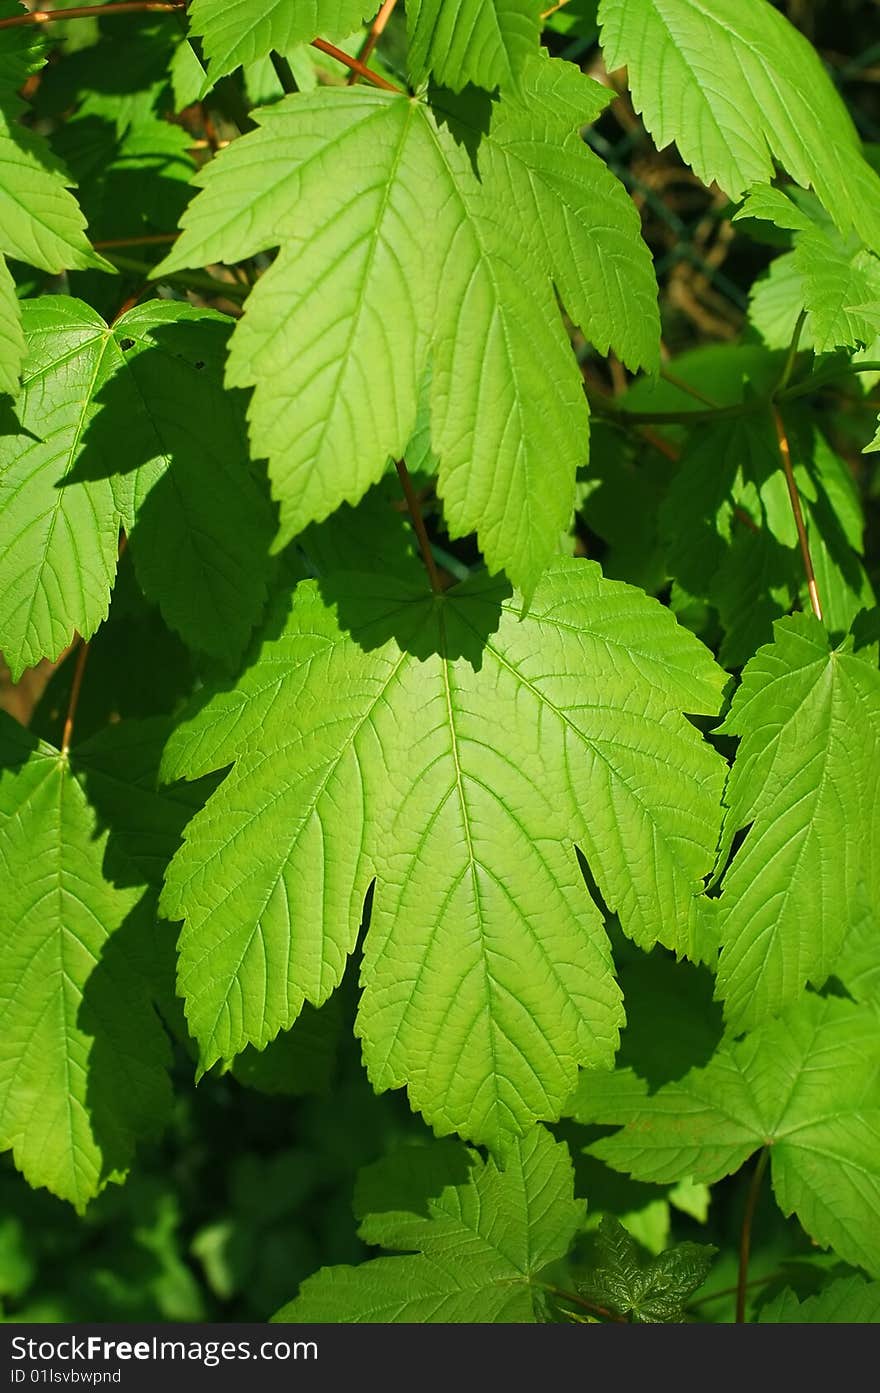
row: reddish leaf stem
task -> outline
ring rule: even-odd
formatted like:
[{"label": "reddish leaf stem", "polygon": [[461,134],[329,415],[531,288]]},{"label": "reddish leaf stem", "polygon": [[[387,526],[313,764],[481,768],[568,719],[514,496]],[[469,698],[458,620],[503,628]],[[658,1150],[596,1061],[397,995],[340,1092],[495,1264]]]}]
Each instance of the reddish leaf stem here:
[{"label": "reddish leaf stem", "polygon": [[54,21],[111,15],[143,11],[168,12],[183,9],[186,0],[121,0],[121,3],[102,4],[74,7],[65,10],[51,11],[38,9],[31,12],[0,19],[0,29],[10,28],[25,25],[43,24]]},{"label": "reddish leaf stem", "polygon": [[789,442],[780,411],[774,405],[773,413],[780,455],[785,475],[805,571],[812,610],[816,618],[822,621],[823,615],[798,492],[793,472]]},{"label": "reddish leaf stem", "polygon": [[75,719],[80,696],[83,678],[90,648],[90,642],[82,642],[79,649],[71,689],[70,697],[62,736],[61,753],[64,757],[68,754],[72,739]]},{"label": "reddish leaf stem", "polygon": [[[186,0],[120,0],[120,3],[81,6],[59,11],[38,10],[0,19],[0,30],[25,25],[43,24],[55,21],[94,17],[103,17],[135,12],[173,12],[185,9]],[[314,38],[311,45],[338,61],[352,72],[381,89],[399,93],[403,90],[375,73],[358,58],[353,57],[324,39]]]},{"label": "reddish leaf stem", "polygon": [[363,64],[360,60],[349,55],[334,45],[321,38],[317,38],[312,41],[312,46],[337,60],[353,72],[381,89],[401,94],[402,89],[382,77]]},{"label": "reddish leaf stem", "polygon": [[738,1279],[736,1293],[736,1323],[745,1323],[745,1307],[748,1282],[748,1268],[750,1253],[752,1228],[763,1177],[769,1157],[769,1147],[764,1146],[760,1154],[748,1190],[740,1237]]},{"label": "reddish leaf stem", "polygon": [[443,593],[443,585],[433,555],[418,500],[407,468],[403,459],[397,459],[395,463],[411,519],[419,544],[422,556],[429,578],[432,590],[437,594]]},{"label": "reddish leaf stem", "polygon": [[[381,36],[396,5],[397,0],[385,0],[374,20],[357,56],[360,63],[366,64]],[[356,83],[359,75],[357,71],[353,69],[350,73],[348,79],[348,86]]]}]

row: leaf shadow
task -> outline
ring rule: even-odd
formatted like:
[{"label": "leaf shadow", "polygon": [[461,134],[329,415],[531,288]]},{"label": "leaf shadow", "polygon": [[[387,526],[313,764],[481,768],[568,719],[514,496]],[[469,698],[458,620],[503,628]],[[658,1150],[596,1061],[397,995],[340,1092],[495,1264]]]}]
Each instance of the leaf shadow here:
[{"label": "leaf shadow", "polygon": [[129,527],[128,540],[139,583],[149,599],[159,603],[166,620],[192,647],[231,668],[238,662],[264,607],[268,582],[276,564],[270,555],[277,524],[261,469],[251,464],[245,421],[246,393],[222,388],[229,323],[219,318],[168,319],[164,324],[151,319],[144,331],[135,317],[128,337],[123,323],[115,341],[129,369],[112,372],[94,397],[94,414],[84,431],[76,466],[56,486],[62,488],[110,477],[120,510]]},{"label": "leaf shadow", "polygon": [[318,580],[324,602],[335,610],[339,624],[363,651],[372,651],[392,641],[404,652],[423,662],[437,656],[449,662],[466,661],[476,672],[481,669],[485,644],[500,625],[503,601],[511,596],[511,587],[504,577],[490,577],[485,573],[473,575],[442,593],[432,593],[419,563],[413,558],[412,579],[356,573],[333,573]]},{"label": "leaf shadow", "polygon": [[468,83],[459,93],[432,83],[429,88],[430,108],[439,126],[447,128],[455,143],[466,150],[474,177],[482,183],[478,162],[479,149],[482,141],[489,133],[495,103],[498,99],[497,91],[491,92]]},{"label": "leaf shadow", "polygon": [[101,1180],[122,1175],[132,1162],[135,1142],[158,1133],[170,1117],[172,1095],[168,1069],[171,1063],[170,1043],[154,1005],[150,981],[138,965],[148,960],[155,912],[155,896],[147,890],[122,922],[108,937],[85,983],[77,1015],[77,1026],[92,1040],[86,1068],[86,1105],[92,1134],[102,1156]]}]

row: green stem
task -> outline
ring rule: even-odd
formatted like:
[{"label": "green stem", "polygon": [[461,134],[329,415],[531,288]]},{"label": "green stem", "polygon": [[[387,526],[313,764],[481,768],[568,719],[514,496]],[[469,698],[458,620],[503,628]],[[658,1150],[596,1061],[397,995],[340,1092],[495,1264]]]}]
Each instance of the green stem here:
[{"label": "green stem", "polygon": [[789,400],[812,393],[827,384],[851,372],[858,373],[880,372],[880,361],[869,360],[860,362],[840,363],[831,368],[824,368],[778,394],[780,400]]},{"label": "green stem", "polygon": [[745,1323],[745,1306],[748,1283],[748,1266],[750,1254],[752,1227],[763,1178],[769,1157],[769,1147],[764,1146],[760,1154],[748,1190],[740,1237],[738,1278],[736,1296],[736,1323]]},{"label": "green stem", "polygon": [[611,404],[608,400],[591,394],[589,398],[591,409],[595,414],[625,425],[686,425],[703,423],[707,421],[739,418],[767,408],[767,398],[755,398],[745,402],[712,408],[675,411],[630,411]]},{"label": "green stem", "polygon": [[799,342],[806,319],[807,312],[804,308],[800,313],[797,319],[786,359],[781,376],[773,394],[774,398],[784,391],[787,386],[796,362]]}]

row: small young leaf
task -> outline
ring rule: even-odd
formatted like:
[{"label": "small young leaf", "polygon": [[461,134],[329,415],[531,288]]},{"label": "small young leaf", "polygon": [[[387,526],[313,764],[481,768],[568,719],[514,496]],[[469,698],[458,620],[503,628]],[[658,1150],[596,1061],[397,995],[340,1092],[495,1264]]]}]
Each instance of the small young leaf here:
[{"label": "small young leaf", "polygon": [[601,40],[608,68],[627,66],[633,99],[659,149],[675,140],[684,159],[707,184],[716,180],[728,195],[738,198],[754,183],[770,183],[776,159],[802,187],[811,187],[844,234],[854,228],[866,245],[880,252],[880,180],[863,157],[855,128],[814,47],[766,0],[603,0],[600,6]]},{"label": "small young leaf", "polygon": [[573,1197],[573,1170],[564,1144],[554,1142],[542,1128],[533,1128],[521,1141],[510,1143],[501,1169],[493,1158],[484,1163],[476,1159],[465,1184],[449,1185],[427,1199],[423,1211],[392,1222],[366,1219],[371,1241],[415,1249],[412,1255],[376,1258],[357,1267],[326,1268],[305,1282],[298,1297],[280,1310],[273,1320],[296,1322],[453,1322],[532,1323],[541,1320],[545,1307],[539,1278],[542,1270],[566,1254],[583,1220],[584,1205]]},{"label": "small young leaf", "polygon": [[844,237],[818,205],[804,199],[799,207],[778,190],[759,187],[752,191],[736,218],[760,217],[794,230],[794,252],[790,254],[793,272],[797,277],[801,306],[807,313],[807,337],[803,342],[823,354],[839,347],[857,347],[872,343],[880,327],[880,260],[865,249],[856,236]]},{"label": "small young leaf", "polygon": [[602,1218],[593,1248],[591,1269],[576,1282],[578,1292],[592,1302],[621,1316],[628,1316],[636,1324],[672,1323],[683,1320],[686,1303],[705,1280],[717,1251],[716,1247],[685,1242],[668,1249],[645,1262],[640,1259],[636,1243],[624,1227],[612,1216],[607,1215]]}]

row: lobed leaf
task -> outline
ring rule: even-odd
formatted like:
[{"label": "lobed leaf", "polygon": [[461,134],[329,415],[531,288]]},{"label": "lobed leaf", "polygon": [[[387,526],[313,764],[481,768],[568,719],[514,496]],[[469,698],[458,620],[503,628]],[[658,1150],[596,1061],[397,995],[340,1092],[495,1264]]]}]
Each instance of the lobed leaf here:
[{"label": "lobed leaf", "polygon": [[488,89],[515,85],[526,60],[538,53],[541,0],[409,0],[407,11],[409,35],[408,65],[411,81],[417,85],[432,75],[438,84],[458,92],[469,83]]},{"label": "lobed leaf", "polygon": [[265,643],[232,690],[211,693],[170,741],[164,767],[170,778],[235,765],[193,824],[168,874],[162,905],[168,916],[183,919],[179,982],[204,1069],[291,1026],[306,999],[320,1005],[337,984],[356,939],[364,893],[374,876],[377,884],[362,972],[363,992],[357,1028],[376,1089],[408,1086],[410,1099],[439,1132],[455,1131],[494,1144],[559,1111],[573,1084],[575,1063],[611,1064],[621,1017],[602,921],[585,892],[572,842],[581,846],[606,901],[637,942],[663,941],[682,953],[702,950],[702,916],[695,897],[715,849],[721,764],[678,710],[712,710],[724,679],[705,650],[658,605],[631,588],[605,581],[594,564],[559,561],[537,591],[526,619],[499,583],[476,578],[437,598],[401,580],[351,576],[299,587],[282,635]]},{"label": "lobed leaf", "polygon": [[209,75],[212,83],[242,64],[248,64],[268,55],[273,50],[283,53],[298,43],[308,42],[319,36],[329,40],[341,39],[360,27],[362,20],[371,16],[378,8],[374,0],[194,0],[189,10],[192,33],[202,39],[202,48],[209,65]]},{"label": "lobed leaf", "polygon": [[[30,737],[4,714],[0,728],[2,771],[0,775],[0,874],[4,907],[2,970],[0,974],[0,1148],[12,1148],[16,1164],[32,1186],[45,1186],[81,1211],[108,1181],[123,1178],[138,1138],[153,1132],[164,1120],[172,1100],[165,1070],[170,1058],[166,1038],[151,1005],[148,984],[138,975],[134,945],[145,927],[139,917],[140,888],[119,888],[106,880],[102,867],[108,848],[108,832],[87,799],[85,785],[90,777],[89,749],[75,766],[66,755]],[[138,825],[138,793],[129,784],[120,795]],[[125,784],[125,765],[117,763],[115,778]]]},{"label": "lobed leaf", "polygon": [[761,1146],[769,1146],[774,1193],[785,1216],[795,1213],[811,1238],[874,1275],[880,1270],[880,1018],[875,1011],[844,1000],[806,995],[782,1017],[760,1027],[739,1043],[723,1044],[708,1065],[648,1096],[608,1097],[605,1110],[594,1110],[595,1121],[626,1123],[620,1131],[589,1148],[612,1166],[640,1180],[664,1183],[688,1177],[710,1184],[735,1171]]},{"label": "lobed leaf", "polygon": [[762,1323],[877,1323],[880,1319],[880,1282],[868,1283],[856,1276],[835,1280],[824,1291],[801,1302],[791,1290],[787,1289],[761,1309],[760,1319]]},{"label": "lobed leaf", "polygon": [[632,366],[656,362],[658,331],[653,274],[632,204],[574,131],[604,106],[605,95],[565,65],[535,58],[524,68],[521,96],[492,108],[471,91],[435,110],[414,99],[366,89],[294,95],[260,114],[260,129],[235,143],[196,180],[204,187],[184,217],[184,234],[158,272],[220,260],[235,261],[280,244],[282,252],[252,292],[232,342],[226,382],[255,388],[249,415],[254,452],[269,459],[273,490],[281,506],[280,545],[346,501],[356,502],[405,449],[416,426],[420,388],[431,359],[431,435],[450,535],[476,531],[490,571],[504,570],[528,595],[571,520],[575,470],[587,454],[587,413],[580,376],[556,307],[553,286],[558,284],[569,311],[603,349],[610,345]]},{"label": "lobed leaf", "polygon": [[0,394],[17,394],[21,369],[26,349],[20,317],[15,285],[4,259],[0,255]]},{"label": "lobed leaf", "polygon": [[28,348],[17,412],[20,427],[16,433],[0,436],[0,515],[8,542],[0,556],[0,643],[14,680],[43,657],[56,659],[77,633],[88,639],[106,616],[116,565],[120,516],[109,477],[116,463],[88,482],[70,483],[88,425],[95,412],[94,399],[122,356],[100,315],[81,303],[60,297],[45,297],[21,305]]},{"label": "lobed leaf", "polygon": [[[807,981],[820,985],[834,968],[850,920],[855,916],[868,872],[863,841],[852,831],[867,824],[880,791],[880,750],[876,747],[880,719],[880,678],[872,665],[850,651],[851,643],[833,649],[819,622],[804,614],[776,622],[774,644],[762,648],[746,667],[730,711],[719,731],[742,737],[726,791],[725,854],[738,830],[749,830],[725,874],[717,924],[721,946],[717,986],[728,1019],[738,1030],[750,1027],[794,1001]],[[879,887],[872,871],[869,892],[876,904]]]},{"label": "lobed leaf", "polygon": [[717,182],[730,197],[739,197],[753,184],[771,182],[777,160],[800,186],[813,190],[843,233],[854,229],[866,245],[880,252],[880,180],[862,155],[857,132],[814,47],[766,0],[602,0],[599,12],[603,53],[609,70],[626,65],[634,103],[659,149],[675,141],[684,159],[706,183]]},{"label": "lobed leaf", "polygon": [[120,524],[128,529],[139,582],[188,643],[228,662],[239,656],[263,607],[272,515],[249,469],[241,399],[222,388],[220,374],[228,327],[222,316],[185,305],[157,302],[130,311],[109,328],[96,312],[72,297],[43,297],[22,306],[29,351],[17,411],[21,429],[0,439],[0,514],[12,540],[0,561],[0,642],[14,676],[43,657],[56,658],[76,633],[90,638],[107,614],[116,565]]},{"label": "lobed leaf", "polygon": [[303,1283],[299,1296],[280,1310],[273,1319],[283,1321],[424,1323],[429,1322],[533,1323],[542,1319],[544,1308],[540,1272],[566,1254],[583,1219],[583,1204],[574,1199],[574,1176],[567,1150],[540,1128],[533,1128],[523,1139],[508,1146],[502,1168],[491,1157],[486,1163],[474,1158],[466,1183],[441,1187],[443,1170],[453,1159],[443,1155],[434,1175],[420,1174],[421,1185],[406,1184],[406,1152],[391,1158],[396,1207],[410,1197],[414,1213],[367,1217],[370,1242],[414,1250],[407,1256],[374,1258],[358,1267],[327,1267]]},{"label": "lobed leaf", "polygon": [[[780,191],[759,187],[752,190],[736,218],[747,217],[765,218],[780,227],[794,230],[794,252],[786,255],[791,258],[791,278],[785,282],[796,295],[793,303],[802,307],[807,317],[803,327],[808,333],[803,342],[821,354],[837,348],[863,346],[873,342],[880,327],[880,260],[865,249],[856,236],[844,237],[819,208],[798,207]],[[760,304],[757,319],[763,317]]]}]

